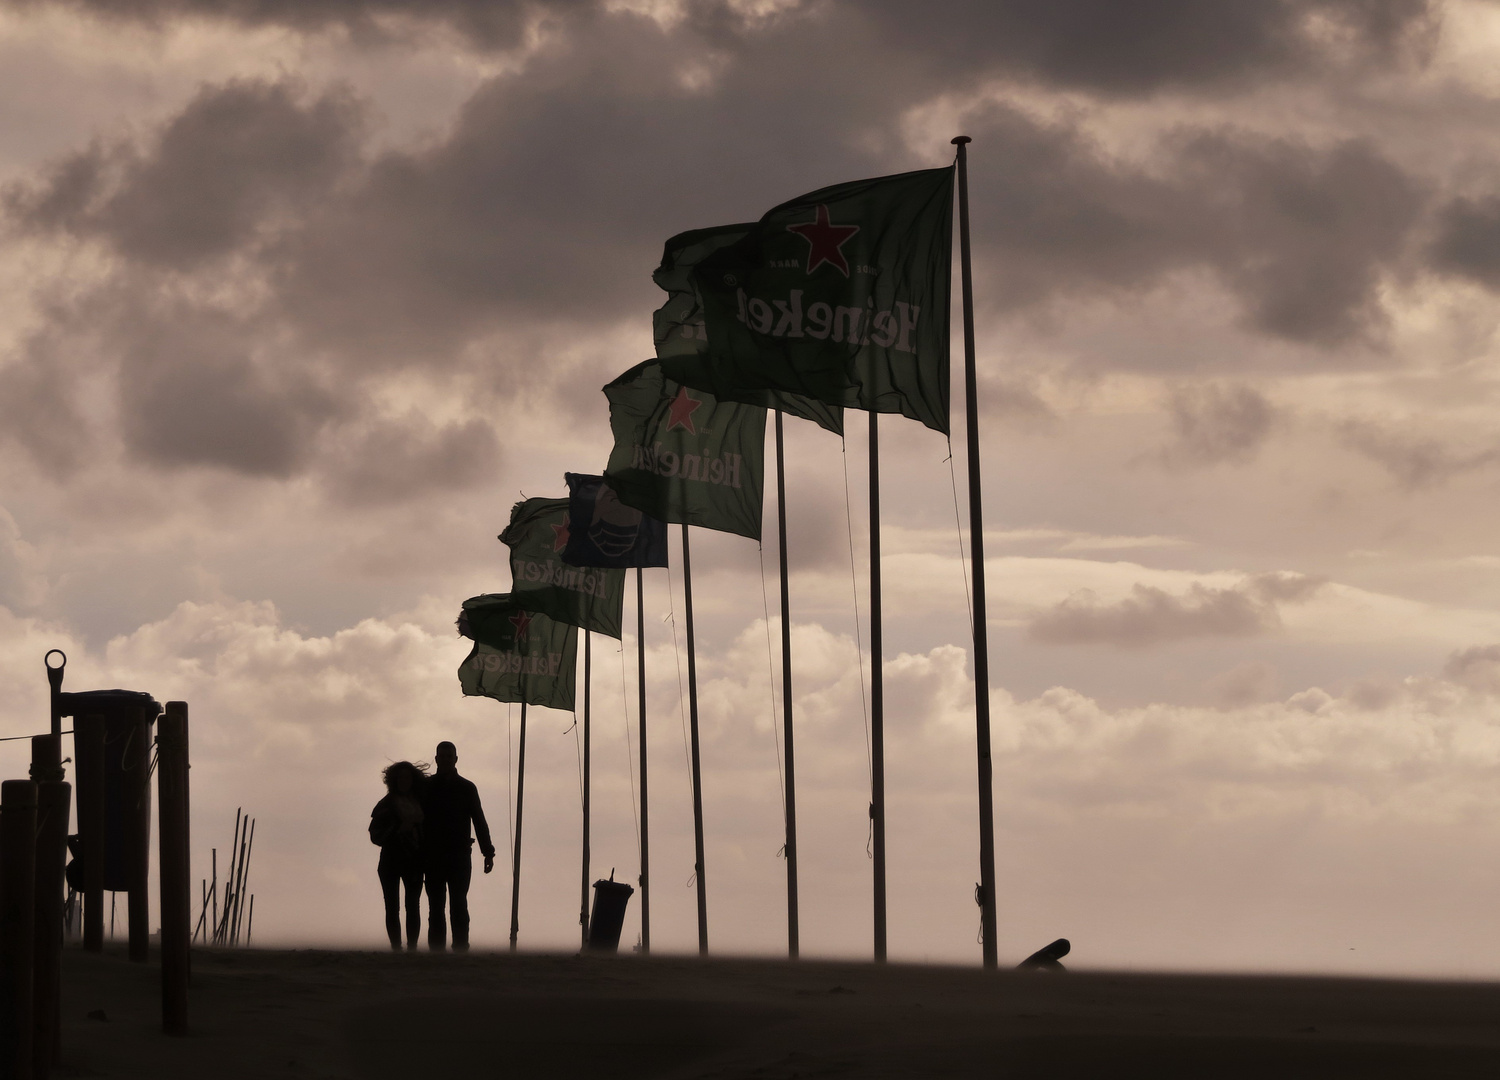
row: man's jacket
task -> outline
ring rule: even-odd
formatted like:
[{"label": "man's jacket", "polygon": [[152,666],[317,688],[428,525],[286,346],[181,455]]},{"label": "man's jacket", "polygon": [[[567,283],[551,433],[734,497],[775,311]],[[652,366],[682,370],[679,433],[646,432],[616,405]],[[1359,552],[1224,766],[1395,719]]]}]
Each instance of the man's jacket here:
[{"label": "man's jacket", "polygon": [[429,855],[441,857],[468,854],[471,843],[471,821],[482,855],[493,858],[495,852],[476,786],[453,770],[440,770],[425,782],[422,794],[424,813],[424,849]]}]

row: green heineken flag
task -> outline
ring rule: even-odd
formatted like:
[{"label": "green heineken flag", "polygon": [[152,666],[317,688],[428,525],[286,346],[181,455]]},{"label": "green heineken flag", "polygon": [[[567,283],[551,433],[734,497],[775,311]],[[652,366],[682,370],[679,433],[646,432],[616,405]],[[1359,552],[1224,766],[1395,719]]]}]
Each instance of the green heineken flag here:
[{"label": "green heineken flag", "polygon": [[680,383],[709,391],[721,400],[746,400],[749,392],[771,390],[852,408],[903,414],[945,434],[949,431],[949,321],[953,167],[947,167],[836,185],[813,192],[772,209],[741,237],[700,256],[690,275],[703,311],[703,336],[698,353],[663,357],[663,374]]},{"label": "green heineken flag", "polygon": [[706,392],[690,390],[664,378],[659,360],[649,360],[629,370],[603,388],[610,403],[610,421],[615,441],[604,476],[621,502],[663,521],[683,523],[760,539],[761,531],[766,409],[737,402],[719,402]]},{"label": "green heineken flag", "polygon": [[625,575],[624,569],[582,568],[564,563],[562,557],[569,535],[569,499],[530,498],[514,505],[509,524],[498,538],[511,548],[512,596],[554,620],[620,639]]},{"label": "green heineken flag", "polygon": [[464,696],[487,696],[502,701],[527,703],[567,711],[574,710],[577,627],[554,621],[524,606],[510,594],[487,594],[465,600],[459,620],[459,632],[475,642],[458,673]]},{"label": "green heineken flag", "polygon": [[[679,357],[693,362],[703,357],[707,346],[703,307],[692,273],[700,262],[725,247],[741,241],[757,227],[753,223],[687,231],[666,241],[662,262],[653,275],[653,280],[668,293],[668,300],[653,314],[654,333],[658,359],[666,361]],[[719,401],[735,401],[783,411],[788,414],[808,419],[839,435],[843,433],[842,407],[774,389],[740,387],[733,393],[720,393]]]}]

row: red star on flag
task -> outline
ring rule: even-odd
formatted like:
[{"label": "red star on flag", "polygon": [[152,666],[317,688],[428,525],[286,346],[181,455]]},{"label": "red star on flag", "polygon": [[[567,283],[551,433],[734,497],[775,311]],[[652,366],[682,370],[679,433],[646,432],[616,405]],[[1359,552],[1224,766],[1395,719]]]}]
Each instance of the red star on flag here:
[{"label": "red star on flag", "polygon": [[670,431],[678,427],[684,428],[691,434],[697,434],[692,415],[704,403],[689,396],[686,387],[681,387],[678,393],[670,404],[667,430]]},{"label": "red star on flag", "polygon": [[563,552],[569,540],[569,520],[566,513],[561,524],[555,524],[551,526],[554,532],[553,548],[554,553]]},{"label": "red star on flag", "polygon": [[815,222],[789,225],[786,231],[798,234],[810,244],[807,271],[809,275],[825,262],[831,264],[848,278],[850,271],[849,264],[841,250],[844,243],[859,231],[859,226],[841,226],[830,224],[828,206],[820,204],[816,208]]},{"label": "red star on flag", "polygon": [[522,638],[526,636],[531,622],[533,618],[529,613],[521,611],[509,617],[516,629],[515,636],[518,641]]}]

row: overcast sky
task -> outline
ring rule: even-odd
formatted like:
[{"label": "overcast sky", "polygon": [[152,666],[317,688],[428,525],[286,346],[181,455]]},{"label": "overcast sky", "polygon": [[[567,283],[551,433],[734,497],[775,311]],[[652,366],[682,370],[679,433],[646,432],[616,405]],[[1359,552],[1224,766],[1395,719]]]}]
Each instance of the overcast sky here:
[{"label": "overcast sky", "polygon": [[[44,651],[68,650],[68,689],[122,686],[192,703],[195,877],[229,841],[236,805],[257,816],[257,941],[383,944],[375,852],[364,831],[383,765],[452,738],[503,839],[516,719],[505,704],[459,697],[459,601],[509,586],[499,532],[518,497],[562,495],[562,471],[599,471],[610,448],[603,383],[651,354],[652,271],[672,233],[755,218],[776,203],[829,183],[950,163],[953,135],[969,134],[992,656],[1001,963],[1067,935],[1082,966],[1500,976],[1500,424],[1500,125],[1500,6],[1484,0],[888,0],[0,0],[0,664],[9,736],[45,726]],[[968,477],[936,433],[896,417],[882,425],[892,957],[978,963],[977,829],[970,643],[955,502]],[[865,957],[871,949],[863,642],[868,643],[865,419],[850,415],[847,444],[799,420],[787,427],[804,954]],[[711,943],[719,951],[776,955],[786,942],[775,687],[775,545],[701,532],[695,539]],[[693,949],[692,835],[680,697],[677,570],[646,574],[654,946]],[[579,775],[573,716],[536,709],[529,727],[522,945],[568,949],[577,939]],[[633,638],[594,641],[595,876],[638,873],[629,758],[636,734]],[[503,864],[473,887],[476,945],[501,945],[508,930],[509,872]],[[0,743],[0,772],[24,776],[25,742]]]}]

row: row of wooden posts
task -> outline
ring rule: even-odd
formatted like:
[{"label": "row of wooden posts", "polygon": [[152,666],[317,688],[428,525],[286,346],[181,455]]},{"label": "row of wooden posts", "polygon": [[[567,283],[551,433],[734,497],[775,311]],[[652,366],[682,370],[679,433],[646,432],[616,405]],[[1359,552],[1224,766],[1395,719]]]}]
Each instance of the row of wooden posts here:
[{"label": "row of wooden posts", "polygon": [[237,808],[234,836],[230,849],[229,869],[224,884],[222,915],[219,909],[220,899],[216,848],[212,850],[212,884],[203,879],[200,915],[192,935],[192,941],[197,942],[201,938],[205,943],[220,946],[239,946],[242,924],[247,947],[253,928],[254,894],[249,895],[248,913],[245,906],[250,859],[253,854],[255,820],[244,814],[242,808]]},{"label": "row of wooden posts", "polygon": [[[0,1019],[0,1062],[16,1080],[45,1080],[55,1069],[61,1056],[60,1005],[66,853],[72,791],[64,777],[58,716],[54,713],[54,733],[33,737],[30,778],[0,781],[0,991],[9,1007]],[[186,1033],[191,922],[188,705],[168,701],[156,732],[160,897],[162,1024],[166,1034]],[[83,874],[83,948],[90,953],[103,949],[106,839],[106,718],[101,715],[77,715],[73,730],[78,817],[79,857]],[[149,959],[150,913],[149,909],[152,713],[142,705],[131,719],[124,769],[124,850],[128,884],[128,956],[141,964]]]}]

